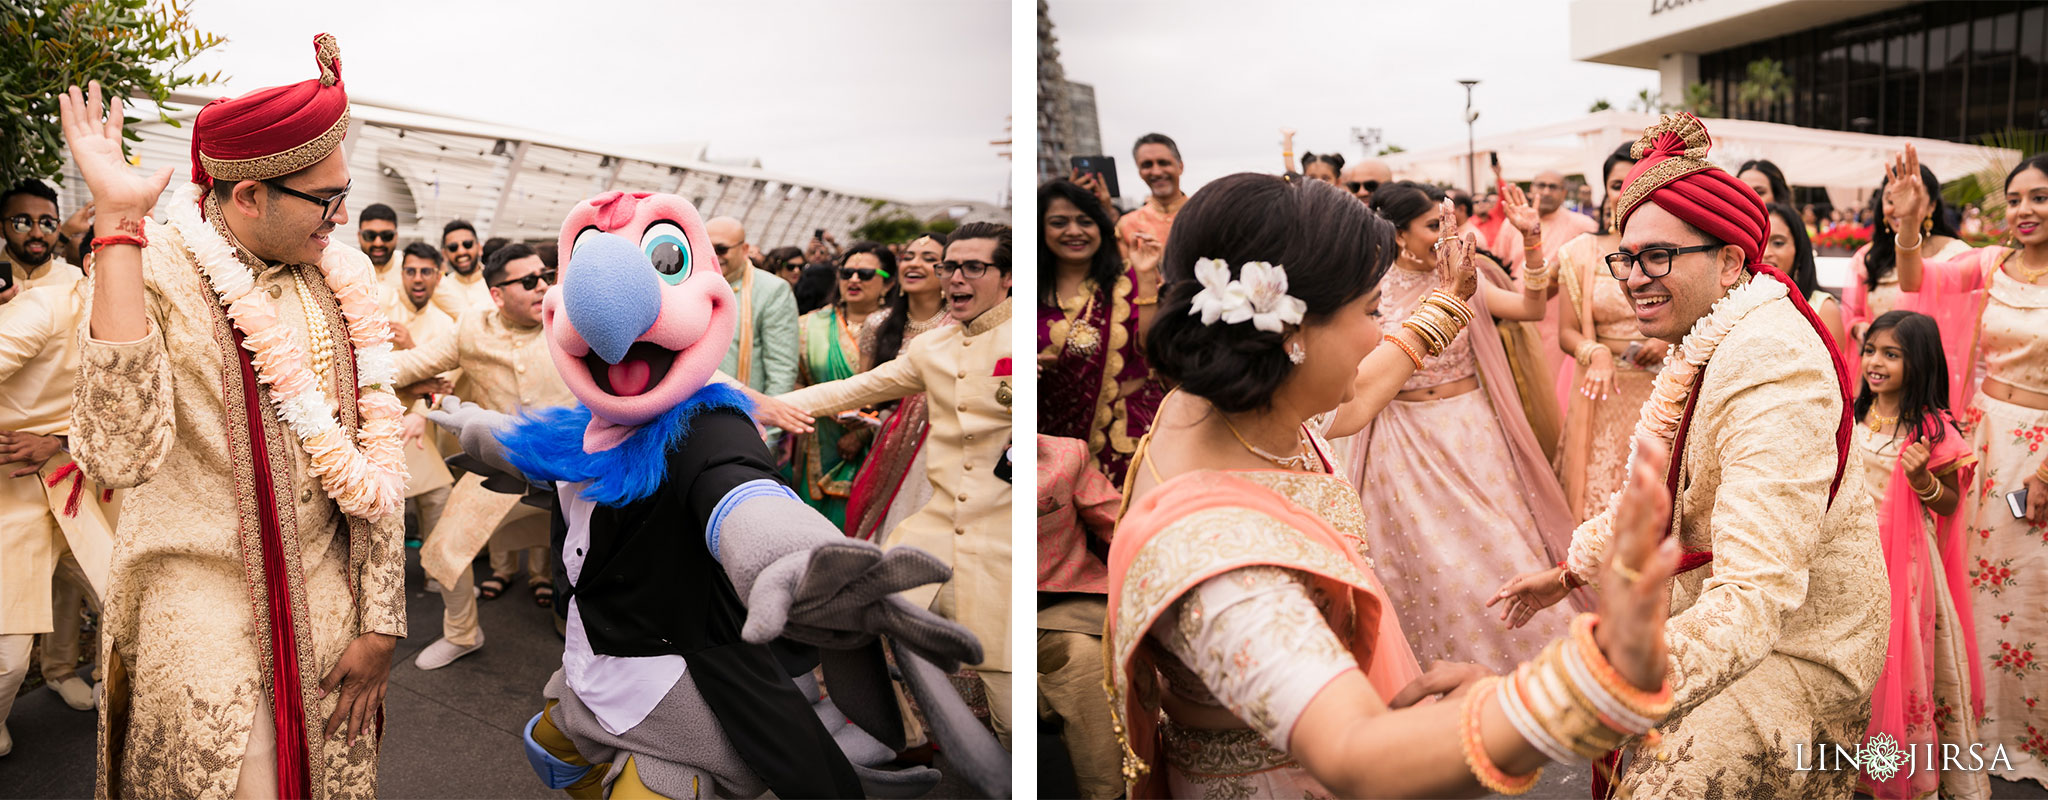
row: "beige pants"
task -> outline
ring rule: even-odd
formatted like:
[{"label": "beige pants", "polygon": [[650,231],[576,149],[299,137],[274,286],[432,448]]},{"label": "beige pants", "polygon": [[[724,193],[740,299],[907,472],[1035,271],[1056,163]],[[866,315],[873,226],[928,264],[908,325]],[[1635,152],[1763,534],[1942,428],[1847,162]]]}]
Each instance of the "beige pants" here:
[{"label": "beige pants", "polygon": [[478,608],[473,569],[465,569],[456,583],[452,585],[444,585],[441,594],[444,604],[443,628],[442,636],[454,644],[465,647],[474,646],[482,640],[482,634],[478,619]]},{"label": "beige pants", "polygon": [[[90,584],[76,558],[67,551],[58,560],[52,586],[53,604],[53,631],[44,637],[41,662],[42,674],[46,682],[52,684],[75,676],[80,655],[79,646],[83,624],[83,612],[89,610],[96,614],[100,612],[99,600],[92,591]],[[97,681],[99,672],[96,666],[92,680]]]},{"label": "beige pants", "polygon": [[[975,669],[983,685],[986,694],[992,726],[1000,744],[1006,750],[1011,749],[1011,673],[1006,671]],[[936,596],[930,610],[943,618],[952,619],[956,610],[954,585],[950,580],[940,590]]]},{"label": "beige pants", "polygon": [[267,697],[263,697],[256,708],[234,795],[235,800],[271,800],[278,797],[276,765],[276,739],[272,709]]},{"label": "beige pants", "polygon": [[444,486],[412,497],[407,500],[418,521],[419,538],[424,541],[430,537],[446,505],[450,491],[450,486]]},{"label": "beige pants", "polygon": [[546,512],[523,503],[513,507],[493,532],[488,544],[492,572],[509,583],[522,576],[530,580],[548,580],[551,573],[550,540],[551,517]]},{"label": "beige pants", "polygon": [[1107,601],[1099,595],[1065,601],[1039,612],[1037,675],[1039,719],[1062,721],[1061,738],[1070,757],[1081,796],[1090,800],[1102,800],[1124,795],[1125,786],[1121,772],[1120,748],[1116,741],[1103,683],[1102,623]]},{"label": "beige pants", "polygon": [[4,724],[26,675],[29,664],[34,634],[6,634],[0,636],[0,724]]}]

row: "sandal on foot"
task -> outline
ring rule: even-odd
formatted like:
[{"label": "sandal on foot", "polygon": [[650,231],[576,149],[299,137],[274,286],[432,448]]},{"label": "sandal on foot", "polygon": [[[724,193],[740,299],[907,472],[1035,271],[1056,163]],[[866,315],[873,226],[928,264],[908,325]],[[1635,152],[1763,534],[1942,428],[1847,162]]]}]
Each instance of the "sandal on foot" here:
[{"label": "sandal on foot", "polygon": [[501,595],[507,587],[508,581],[498,576],[493,575],[478,582],[476,586],[479,593],[479,598],[483,600],[492,600]]},{"label": "sandal on foot", "polygon": [[544,608],[551,607],[555,593],[552,583],[548,581],[529,581],[534,603],[538,606]]}]

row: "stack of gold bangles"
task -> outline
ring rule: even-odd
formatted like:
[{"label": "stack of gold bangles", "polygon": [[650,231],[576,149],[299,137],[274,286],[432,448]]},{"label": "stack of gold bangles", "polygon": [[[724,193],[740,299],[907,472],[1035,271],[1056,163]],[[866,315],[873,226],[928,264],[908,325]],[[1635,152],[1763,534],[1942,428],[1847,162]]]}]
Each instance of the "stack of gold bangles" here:
[{"label": "stack of gold bangles", "polygon": [[1595,352],[1605,346],[1594,340],[1587,339],[1576,349],[1574,354],[1576,362],[1582,366],[1589,365]]},{"label": "stack of gold bangles", "polygon": [[1403,327],[1415,333],[1425,346],[1430,357],[1438,356],[1448,348],[1458,333],[1471,323],[1473,312],[1465,302],[1440,289],[1430,292],[1411,316],[1403,322]]},{"label": "stack of gold bangles", "polygon": [[2044,461],[2042,465],[2036,470],[2035,475],[2036,479],[2048,484],[2048,461]]},{"label": "stack of gold bangles", "polygon": [[1553,641],[1535,660],[1523,663],[1512,675],[1489,679],[1467,692],[1461,728],[1465,759],[1483,785],[1496,793],[1519,794],[1534,786],[1542,770],[1522,776],[1507,776],[1487,757],[1478,727],[1480,705],[1490,689],[1517,733],[1551,760],[1567,763],[1598,760],[1630,738],[1648,734],[1672,709],[1672,694],[1668,681],[1655,694],[1635,687],[1619,674],[1599,650],[1592,633],[1598,616],[1586,612],[1573,621],[1570,640]]},{"label": "stack of gold bangles", "polygon": [[1938,500],[1941,496],[1944,488],[1939,479],[1930,480],[1931,486],[1924,490],[1919,487],[1908,484],[1913,490],[1924,505],[1930,505]]}]

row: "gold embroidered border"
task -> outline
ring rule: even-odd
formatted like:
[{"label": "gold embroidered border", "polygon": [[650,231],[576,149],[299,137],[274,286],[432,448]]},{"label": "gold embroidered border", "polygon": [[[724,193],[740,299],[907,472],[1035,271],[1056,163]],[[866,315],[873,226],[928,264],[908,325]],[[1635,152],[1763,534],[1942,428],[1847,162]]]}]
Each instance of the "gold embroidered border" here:
[{"label": "gold embroidered border", "polygon": [[339,145],[346,133],[350,120],[349,110],[344,106],[341,115],[329,129],[313,139],[280,153],[244,159],[219,159],[200,153],[200,161],[209,176],[216,180],[259,180],[279,177],[300,171],[321,161]]},{"label": "gold embroidered border", "polygon": [[1189,777],[1211,779],[1241,777],[1296,766],[1295,760],[1286,753],[1274,747],[1253,729],[1208,730],[1183,727],[1174,723],[1169,716],[1161,726],[1165,747],[1166,760]]},{"label": "gold embroidered border", "polygon": [[1623,223],[1636,207],[1647,200],[1652,193],[1670,183],[1688,175],[1715,169],[1715,165],[1679,155],[1658,163],[1631,181],[1614,207],[1610,230],[1619,231]]}]

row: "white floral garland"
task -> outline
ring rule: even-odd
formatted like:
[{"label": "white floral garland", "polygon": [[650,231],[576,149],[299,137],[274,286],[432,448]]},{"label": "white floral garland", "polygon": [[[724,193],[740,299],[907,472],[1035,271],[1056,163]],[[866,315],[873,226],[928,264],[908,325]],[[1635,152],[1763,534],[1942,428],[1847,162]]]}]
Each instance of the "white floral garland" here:
[{"label": "white floral garland", "polygon": [[389,326],[376,302],[373,275],[366,265],[341,257],[322,258],[321,270],[342,311],[356,358],[359,412],[363,420],[356,445],[338,422],[336,405],[308,364],[307,348],[298,332],[280,324],[268,292],[257,289],[252,271],[237,258],[232,248],[199,213],[200,191],[190,184],[176,193],[168,214],[232,322],[242,333],[260,382],[269,388],[279,416],[298,436],[309,458],[310,469],[344,514],[372,521],[401,512],[407,478],[399,422],[404,410],[391,389],[397,377]]},{"label": "white floral garland", "polygon": [[[1721,298],[1669,354],[1641,411],[1633,438],[1653,437],[1667,448],[1672,447],[1688,400],[1699,373],[1737,321],[1763,305],[1788,295],[1784,282],[1759,275],[1754,276]],[[1591,541],[1605,544],[1610,538],[1613,514],[1605,513],[1591,521]],[[1591,580],[1597,570],[1597,564],[1573,563],[1568,566],[1574,574]],[[1573,546],[1570,555],[1575,562],[1590,559],[1590,549]],[[1626,477],[1623,487],[1614,492],[1608,509],[1617,508],[1626,489]],[[1623,476],[1633,475],[1636,456],[1632,446]],[[1678,459],[1682,454],[1672,453],[1671,458]]]}]

